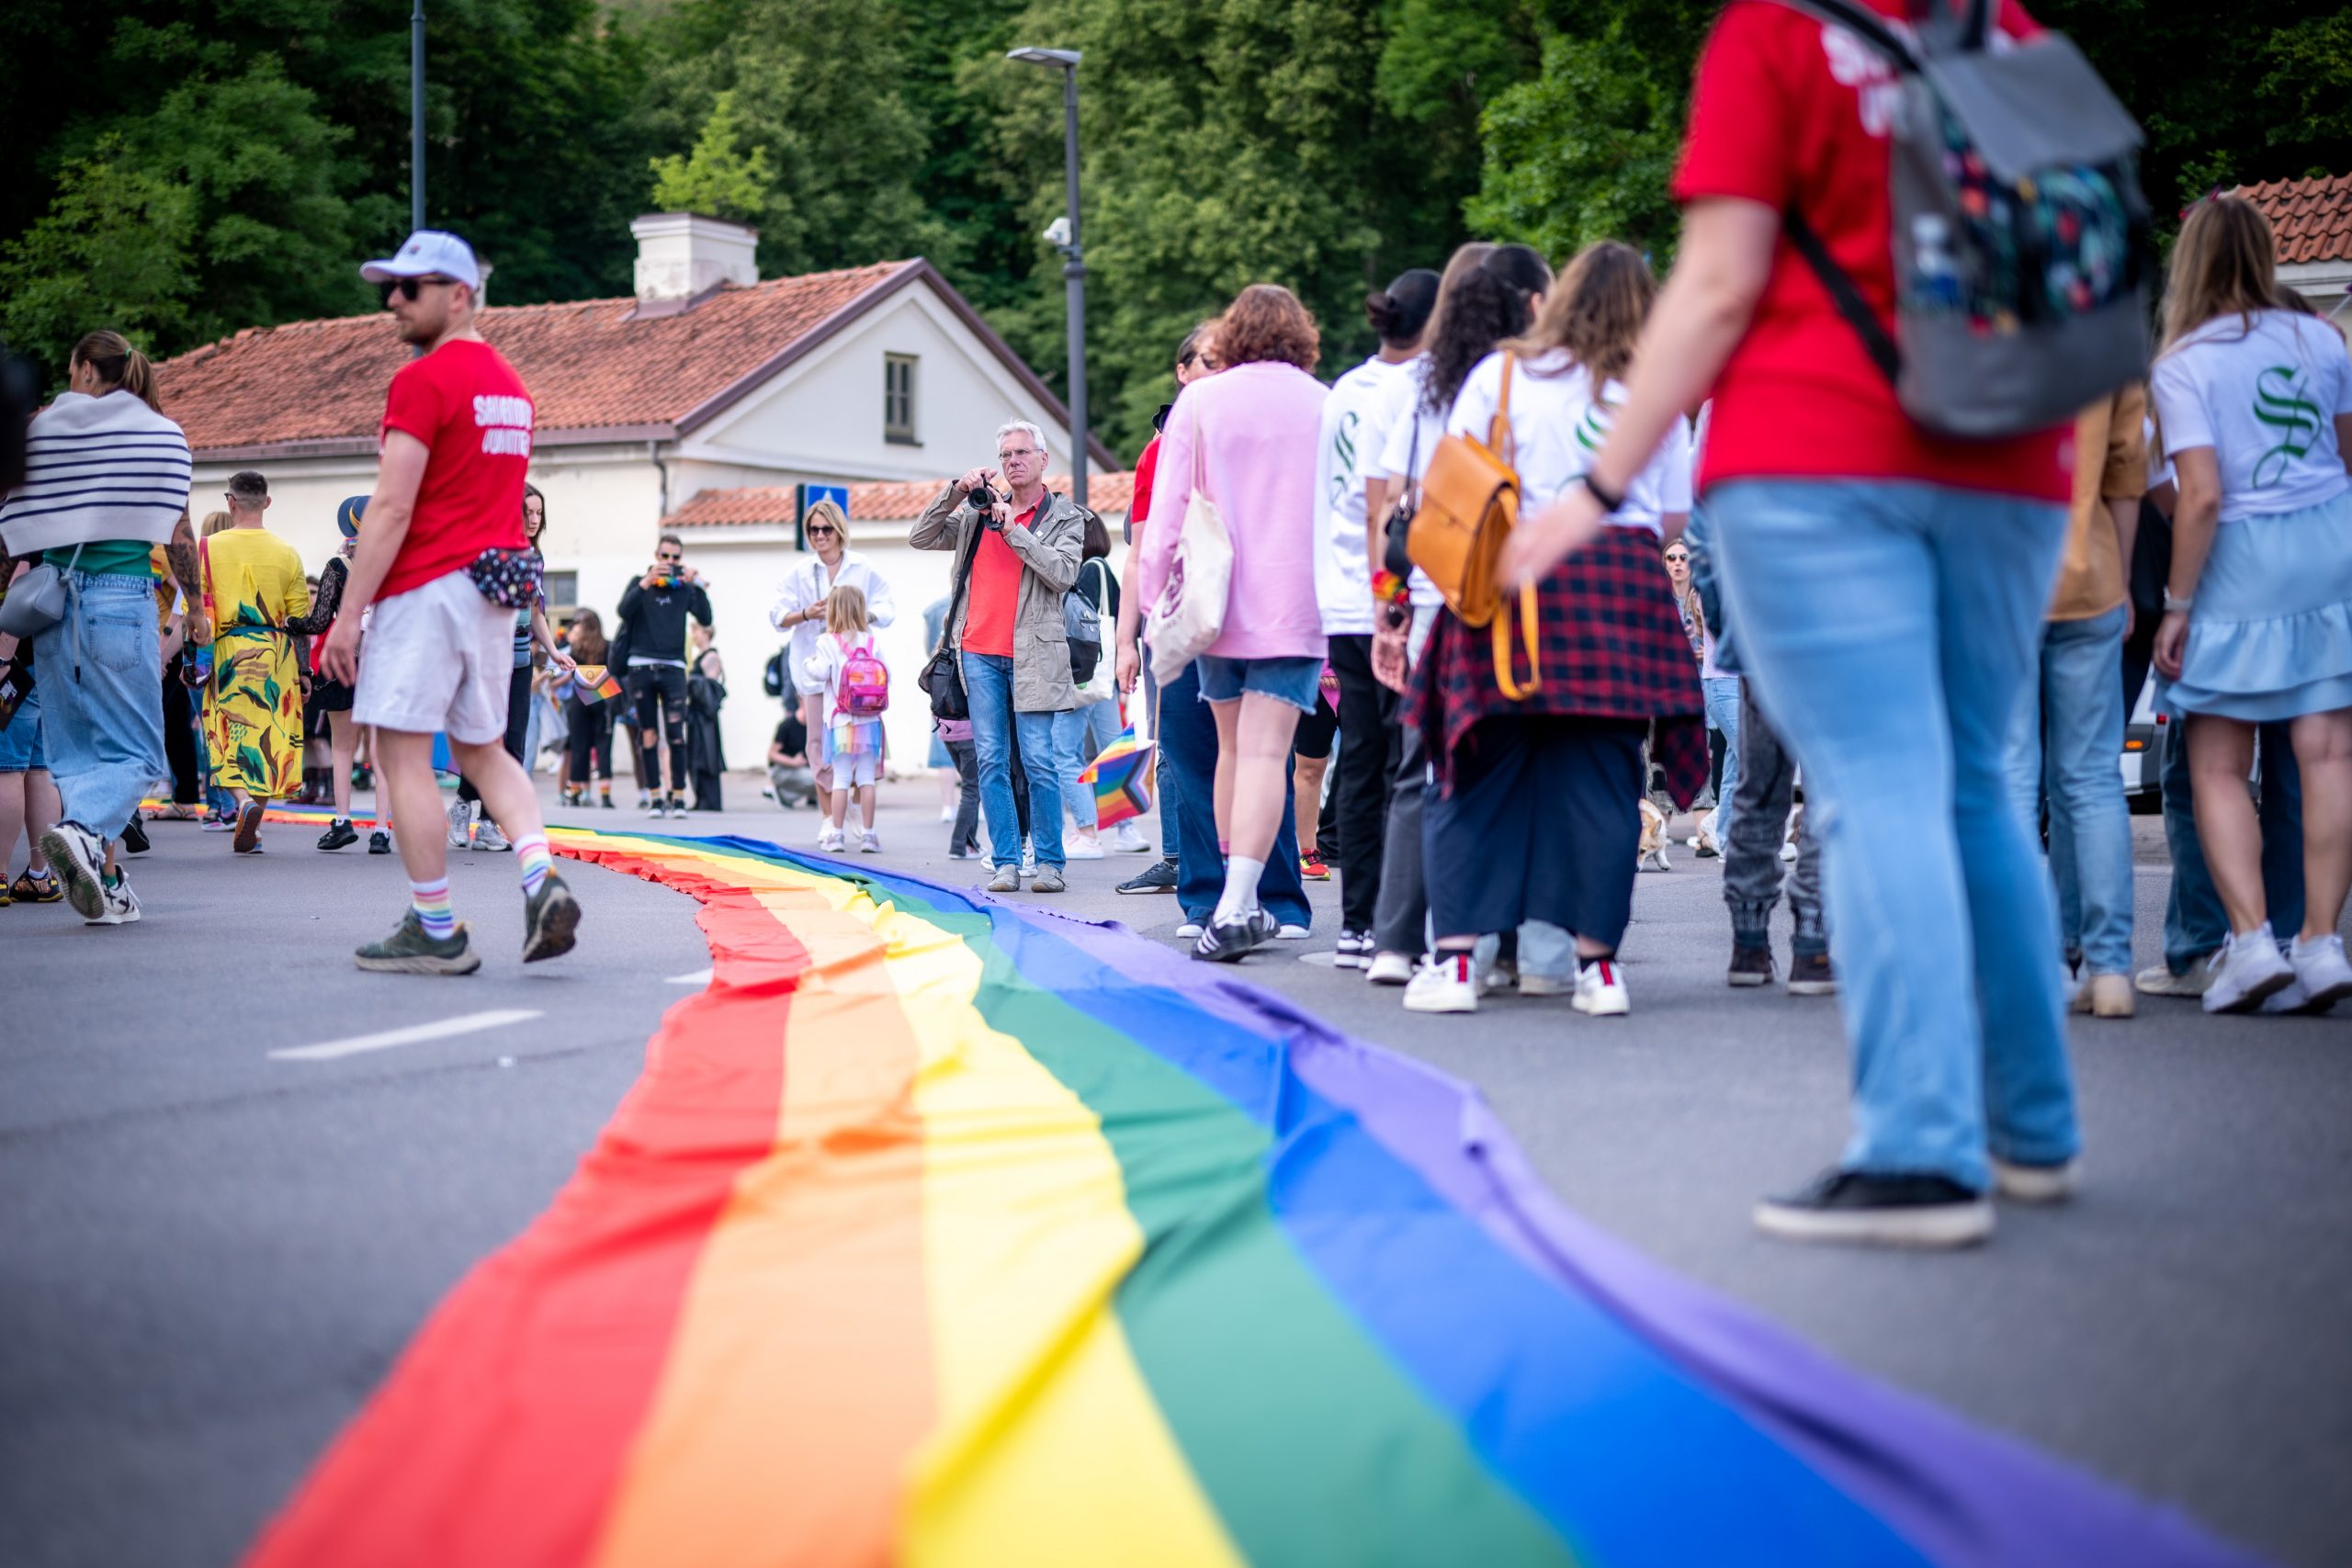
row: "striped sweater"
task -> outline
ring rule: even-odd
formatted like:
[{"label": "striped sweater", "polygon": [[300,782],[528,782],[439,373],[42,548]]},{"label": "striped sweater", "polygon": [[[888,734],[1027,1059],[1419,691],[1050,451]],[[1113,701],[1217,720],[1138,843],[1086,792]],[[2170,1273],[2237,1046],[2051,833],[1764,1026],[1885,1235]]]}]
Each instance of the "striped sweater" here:
[{"label": "striped sweater", "polygon": [[35,416],[28,429],[27,482],[0,503],[0,546],[12,557],[56,547],[113,540],[166,543],[187,506],[192,476],[192,456],[181,427],[127,391],[95,397],[68,391]]}]

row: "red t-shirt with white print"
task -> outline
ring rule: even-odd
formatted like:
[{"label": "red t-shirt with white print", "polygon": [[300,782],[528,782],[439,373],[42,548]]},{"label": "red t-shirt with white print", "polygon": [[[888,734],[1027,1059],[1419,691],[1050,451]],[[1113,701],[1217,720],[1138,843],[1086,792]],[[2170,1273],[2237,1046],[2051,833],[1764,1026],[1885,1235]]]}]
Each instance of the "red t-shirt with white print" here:
[{"label": "red t-shirt with white print", "polygon": [[531,448],[535,405],[516,373],[492,346],[478,340],[458,338],[401,367],[392,380],[379,436],[398,429],[424,442],[431,449],[408,532],[377,597],[403,593],[471,563],[485,548],[519,549],[524,545],[522,502]]},{"label": "red t-shirt with white print", "polygon": [[[1683,203],[1712,197],[1746,197],[1783,212],[1793,202],[1892,331],[1895,288],[1891,241],[1888,123],[1899,85],[1893,66],[1851,34],[1770,0],[1734,0],[1720,16],[1697,66],[1688,134],[1673,193]],[[2070,498],[2071,425],[1995,442],[1955,441],[1933,435],[1911,421],[1823,285],[1783,231],[1749,329],[1718,378],[1701,487],[1746,477],[1905,479],[2064,502]],[[2040,30],[2014,0],[2000,0],[1996,30],[2015,40]],[[1903,31],[1904,0],[1862,0]]]}]

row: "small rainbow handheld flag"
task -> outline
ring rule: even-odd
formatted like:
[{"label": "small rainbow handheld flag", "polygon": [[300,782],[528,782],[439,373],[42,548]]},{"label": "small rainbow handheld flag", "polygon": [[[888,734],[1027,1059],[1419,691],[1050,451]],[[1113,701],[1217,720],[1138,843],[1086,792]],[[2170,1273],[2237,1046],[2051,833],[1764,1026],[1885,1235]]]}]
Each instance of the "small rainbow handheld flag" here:
[{"label": "small rainbow handheld flag", "polygon": [[1152,810],[1157,745],[1138,739],[1132,725],[1080,773],[1079,780],[1094,787],[1099,827],[1113,827]]},{"label": "small rainbow handheld flag", "polygon": [[619,696],[622,692],[621,682],[604,665],[577,665],[576,693],[583,703],[590,704]]}]

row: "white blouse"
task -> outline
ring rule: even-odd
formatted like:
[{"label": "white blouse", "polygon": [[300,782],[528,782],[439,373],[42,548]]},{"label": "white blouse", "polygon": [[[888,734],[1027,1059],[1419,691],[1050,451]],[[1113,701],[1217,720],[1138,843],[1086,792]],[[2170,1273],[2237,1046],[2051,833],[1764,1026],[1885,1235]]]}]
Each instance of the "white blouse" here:
[{"label": "white blouse", "polygon": [[[821,605],[834,586],[857,586],[865,594],[870,626],[877,629],[890,626],[895,618],[895,600],[888,583],[858,551],[845,550],[837,569],[830,575],[821,558],[810,552],[778,586],[778,598],[768,613],[772,626],[782,632],[786,617],[809,607]],[[796,687],[805,694],[818,688],[808,662],[825,629],[821,615],[791,627],[788,658]]]}]

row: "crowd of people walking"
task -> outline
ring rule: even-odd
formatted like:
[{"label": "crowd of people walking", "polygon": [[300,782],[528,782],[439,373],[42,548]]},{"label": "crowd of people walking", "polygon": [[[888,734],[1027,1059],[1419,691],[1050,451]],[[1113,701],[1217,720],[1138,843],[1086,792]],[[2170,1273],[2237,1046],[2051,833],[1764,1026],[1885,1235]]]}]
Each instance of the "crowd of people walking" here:
[{"label": "crowd of people walking", "polygon": [[[906,542],[947,556],[950,593],[925,612],[930,660],[899,695],[932,708],[952,858],[987,855],[990,894],[1065,892],[1070,863],[1151,846],[1126,822],[1106,844],[1084,765],[1133,728],[1156,748],[1159,855],[1117,891],[1173,895],[1193,957],[1224,964],[1310,931],[1309,881],[1339,876],[1337,960],[1420,1013],[1466,1014],[1506,989],[1607,1019],[1634,1005],[1620,956],[1640,874],[1672,868],[1664,823],[1710,795],[1695,845],[1722,859],[1729,986],[1774,984],[1773,911],[1790,902],[1789,990],[1838,996],[1855,1065],[1851,1141],[1818,1180],[1758,1205],[1758,1226],[1787,1239],[1960,1246],[1990,1234],[1993,1196],[2052,1202],[2072,1192],[2082,1142],[2064,1018],[2128,1019],[2143,995],[2196,996],[2208,1011],[2312,1012],[2352,997],[2339,926],[2352,882],[2352,374],[2344,335],[2281,284],[2262,212],[2223,193],[2188,210],[2169,259],[2154,351],[2085,386],[2084,407],[1985,405],[1986,388],[2068,384],[2100,312],[2143,310],[2151,277],[2127,259],[2128,179],[2093,187],[2018,278],[1952,282],[1928,247],[1892,248],[1886,39],[1824,26],[1795,6],[1734,5],[1709,39],[1674,189],[1683,233],[1663,286],[1639,250],[1602,240],[1554,265],[1528,245],[1476,243],[1370,295],[1374,354],[1324,383],[1322,329],[1287,288],[1251,284],[1178,345],[1172,399],[1138,462],[1123,570],[1102,518],[1047,484],[1047,432],[1010,419],[988,462],[943,485]],[[242,471],[200,528],[189,514],[191,457],[141,354],[109,331],[75,345],[69,388],[29,424],[28,479],[0,507],[8,569],[0,647],[20,699],[0,731],[5,898],[71,904],[94,925],[141,918],[120,856],[141,847],[141,800],[160,781],[255,855],[267,807],[307,793],[333,804],[322,851],[356,843],[351,785],[365,746],[379,802],[370,849],[402,855],[411,903],[363,968],[462,974],[481,964],[448,901],[447,851],[513,851],[526,897],[527,963],[570,949],[582,910],[551,862],[529,764],[560,728],[563,804],[612,809],[616,740],[628,743],[649,815],[719,806],[725,683],[707,583],[671,533],[615,608],[552,625],[542,587],[528,389],[476,328],[481,272],[463,240],[428,231],[363,271],[419,355],[389,386],[379,482],[339,511],[342,548],[313,581],[267,523],[266,478]],[[767,755],[774,795],[821,806],[820,851],[874,852],[892,675],[874,639],[899,614],[892,586],[824,501],[770,610],[785,714]],[[2116,762],[2143,670],[2129,650],[2142,618],[2166,734],[2160,765],[2173,878],[2161,965],[2132,975],[2132,841]],[[1962,376],[1970,353],[2030,368],[2055,320],[2081,329],[2050,375]],[[436,735],[464,783],[445,814],[434,772]],[[2034,28],[2005,7],[1994,31],[2024,49]]]}]

